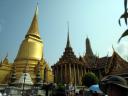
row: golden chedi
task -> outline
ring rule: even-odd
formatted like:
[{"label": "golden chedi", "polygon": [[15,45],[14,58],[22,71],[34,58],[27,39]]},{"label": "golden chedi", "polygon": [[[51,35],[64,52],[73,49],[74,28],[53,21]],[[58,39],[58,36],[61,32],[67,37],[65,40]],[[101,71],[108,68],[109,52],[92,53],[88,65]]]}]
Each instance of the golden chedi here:
[{"label": "golden chedi", "polygon": [[23,71],[26,65],[28,65],[30,73],[32,78],[35,78],[34,71],[35,73],[34,69],[38,62],[39,61],[41,60],[43,51],[43,45],[42,41],[40,37],[38,26],[38,16],[37,18],[38,12],[38,8],[36,8],[36,11],[30,27],[26,35],[24,40],[22,42],[20,47],[16,58],[14,62],[15,65],[16,63],[16,70],[18,79],[19,77]]},{"label": "golden chedi", "polygon": [[14,64],[10,64],[8,60],[7,56],[3,59],[5,60],[1,60],[0,65],[0,83],[3,84],[7,82],[10,76],[9,77],[10,74],[8,73],[10,73],[12,69],[12,65]]},{"label": "golden chedi", "polygon": [[[36,9],[32,22],[28,31],[26,35],[24,40],[23,40],[21,44],[17,55],[15,59],[13,64],[12,65],[15,64],[16,68],[16,79],[19,79],[26,67],[24,66],[28,66],[28,72],[30,75],[33,81],[35,81],[37,69],[37,65],[39,61],[40,63],[40,67],[41,73],[40,71],[41,77],[44,81],[45,78],[47,82],[51,82],[53,79],[52,71],[51,70],[48,65],[45,61],[43,57],[43,40],[42,42],[41,37],[39,33],[38,22],[38,7],[36,7]],[[9,63],[10,68],[9,66],[7,69],[9,70],[3,69],[6,70],[6,74],[5,75],[1,81],[0,79],[0,83],[3,83],[3,80],[5,84],[6,83],[7,83],[6,81],[9,81],[9,75],[11,75],[12,68],[11,66]],[[2,68],[3,67],[0,67],[0,73]],[[43,70],[46,69],[45,71]],[[6,78],[7,80],[5,81]]]}]

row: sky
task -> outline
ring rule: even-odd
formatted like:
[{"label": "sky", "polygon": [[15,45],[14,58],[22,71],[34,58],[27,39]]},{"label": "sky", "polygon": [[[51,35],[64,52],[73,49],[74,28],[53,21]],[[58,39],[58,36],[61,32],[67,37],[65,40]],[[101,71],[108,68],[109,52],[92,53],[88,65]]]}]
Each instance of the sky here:
[{"label": "sky", "polygon": [[123,20],[121,20],[122,24],[122,27],[119,26],[118,21],[118,20],[120,16],[124,11],[123,0],[0,0],[0,59],[4,59],[4,58],[8,52],[8,57],[10,62],[13,62],[18,52],[20,45],[26,34],[28,30],[32,20],[36,6],[37,2],[38,2],[39,11],[39,15],[38,17],[40,34],[44,44],[44,57],[47,62],[51,65],[55,64],[63,54],[65,46],[66,46],[67,38],[67,30],[68,32],[67,22],[69,22],[70,41],[74,52],[77,57],[82,56],[85,54],[85,42],[87,36],[90,40],[93,52],[99,56],[100,57],[106,56],[108,53],[110,57],[111,56],[113,51],[112,46],[114,47],[114,48],[122,57],[127,58],[128,54],[128,38],[126,37],[122,39],[120,43],[117,43],[118,40],[122,33],[126,30],[127,26],[126,27]]}]

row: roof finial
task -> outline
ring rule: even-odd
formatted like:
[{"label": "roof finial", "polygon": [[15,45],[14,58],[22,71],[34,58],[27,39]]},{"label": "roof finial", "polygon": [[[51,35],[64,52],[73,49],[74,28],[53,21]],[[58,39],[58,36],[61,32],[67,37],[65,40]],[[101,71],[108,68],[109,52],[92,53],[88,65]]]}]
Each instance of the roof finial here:
[{"label": "roof finial", "polygon": [[35,13],[36,11],[36,15],[38,15],[39,14],[38,9],[39,11],[38,7],[38,3],[37,1],[36,9]]},{"label": "roof finial", "polygon": [[68,31],[69,34],[69,20],[67,23]]},{"label": "roof finial", "polygon": [[115,53],[115,50],[112,44],[112,48]]},{"label": "roof finial", "polygon": [[6,54],[6,59],[8,56],[8,51]]},{"label": "roof finial", "polygon": [[108,51],[106,57],[108,57],[109,56],[109,52]]},{"label": "roof finial", "polygon": [[71,47],[70,44],[69,33],[69,22],[67,22],[68,30],[67,42],[67,46],[65,47]]}]

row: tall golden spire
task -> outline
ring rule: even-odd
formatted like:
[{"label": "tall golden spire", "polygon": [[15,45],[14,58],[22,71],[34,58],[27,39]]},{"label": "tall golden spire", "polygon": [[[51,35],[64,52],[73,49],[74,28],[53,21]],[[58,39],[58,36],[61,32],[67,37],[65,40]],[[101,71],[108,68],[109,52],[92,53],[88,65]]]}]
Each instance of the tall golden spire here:
[{"label": "tall golden spire", "polygon": [[40,38],[39,30],[38,25],[38,4],[37,4],[34,16],[32,22],[28,31],[26,37],[30,35],[31,36],[37,37]]},{"label": "tall golden spire", "polygon": [[43,59],[43,54],[42,56],[43,50],[43,43],[40,37],[38,25],[38,6],[37,4],[34,16],[32,22],[28,31],[26,35],[24,40],[23,40],[21,44],[16,58],[14,62],[16,64],[17,72],[17,77],[19,78],[21,74],[22,74],[25,69],[26,71],[28,67],[29,68],[30,76],[31,74],[32,78],[35,78],[34,69],[37,64],[37,62],[41,60],[42,57]]}]

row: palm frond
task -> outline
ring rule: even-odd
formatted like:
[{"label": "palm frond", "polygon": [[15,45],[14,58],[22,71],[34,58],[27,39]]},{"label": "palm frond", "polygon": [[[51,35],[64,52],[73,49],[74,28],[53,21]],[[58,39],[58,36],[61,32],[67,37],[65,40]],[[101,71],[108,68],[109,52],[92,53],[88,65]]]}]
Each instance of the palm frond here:
[{"label": "palm frond", "polygon": [[126,13],[127,10],[127,0],[124,0],[124,7]]},{"label": "palm frond", "polygon": [[126,26],[128,23],[127,18],[128,20],[128,15],[127,11],[123,13],[120,17],[118,22],[121,27],[121,23],[122,22],[119,20],[123,18],[125,22]]},{"label": "palm frond", "polygon": [[128,29],[124,32],[123,33],[119,39],[118,42],[119,43],[122,38],[128,35]]}]

